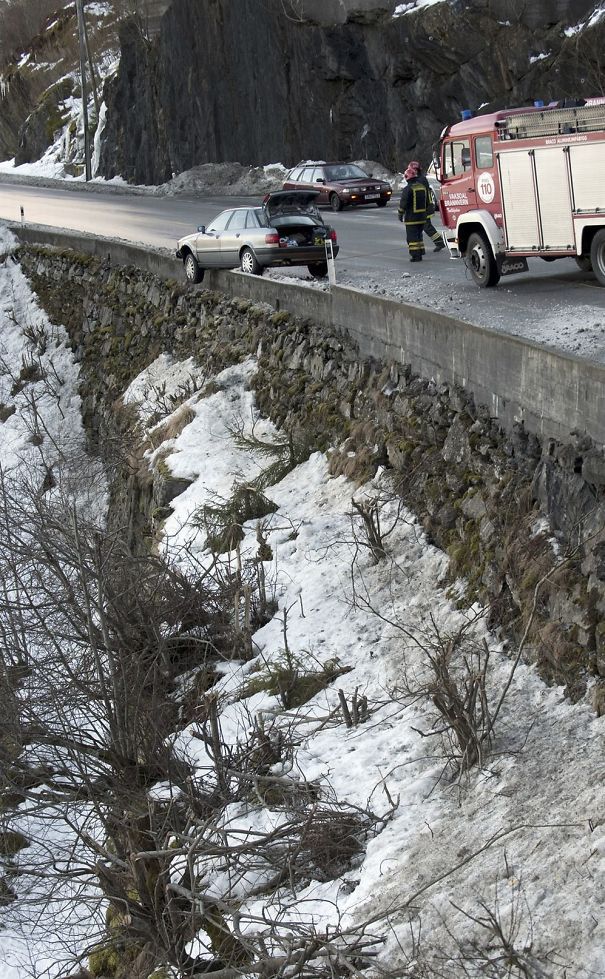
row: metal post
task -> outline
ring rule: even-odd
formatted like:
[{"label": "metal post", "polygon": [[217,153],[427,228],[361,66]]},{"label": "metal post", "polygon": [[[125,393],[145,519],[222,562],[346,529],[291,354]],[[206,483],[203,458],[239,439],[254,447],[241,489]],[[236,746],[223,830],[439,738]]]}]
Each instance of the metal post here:
[{"label": "metal post", "polygon": [[79,54],[82,100],[82,113],[84,133],[85,177],[86,181],[91,180],[91,159],[88,123],[86,72],[86,59],[85,26],[84,17],[83,0],[76,0],[77,21],[79,38]]}]

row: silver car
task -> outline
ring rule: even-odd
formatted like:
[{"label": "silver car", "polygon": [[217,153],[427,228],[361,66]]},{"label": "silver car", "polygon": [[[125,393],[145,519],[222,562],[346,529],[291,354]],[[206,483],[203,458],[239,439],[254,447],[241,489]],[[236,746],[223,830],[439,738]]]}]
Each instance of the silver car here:
[{"label": "silver car", "polygon": [[316,191],[281,191],[267,195],[261,206],[231,208],[220,213],[208,227],[200,226],[197,231],[179,240],[176,255],[183,260],[186,278],[191,282],[202,282],[205,270],[215,268],[230,269],[238,267],[246,273],[260,274],[268,267],[300,266],[305,265],[313,276],[319,278],[327,275],[327,249],[331,249],[335,257],[338,252],[336,231],[324,223],[313,203],[318,195]]}]

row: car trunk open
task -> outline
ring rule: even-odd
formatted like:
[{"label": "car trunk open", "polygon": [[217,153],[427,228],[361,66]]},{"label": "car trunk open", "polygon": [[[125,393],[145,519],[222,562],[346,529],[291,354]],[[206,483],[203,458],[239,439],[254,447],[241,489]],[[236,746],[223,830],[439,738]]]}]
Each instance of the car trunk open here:
[{"label": "car trunk open", "polygon": [[263,201],[263,208],[270,224],[273,222],[274,217],[280,214],[295,213],[300,213],[307,210],[311,213],[314,209],[313,205],[319,196],[319,192],[312,190],[308,191],[304,190],[291,190],[287,191],[279,191],[268,194]]},{"label": "car trunk open", "polygon": [[330,233],[329,229],[322,223],[315,222],[311,216],[299,215],[283,215],[274,215],[271,224],[280,237],[280,246],[288,248],[316,246],[323,246]]}]

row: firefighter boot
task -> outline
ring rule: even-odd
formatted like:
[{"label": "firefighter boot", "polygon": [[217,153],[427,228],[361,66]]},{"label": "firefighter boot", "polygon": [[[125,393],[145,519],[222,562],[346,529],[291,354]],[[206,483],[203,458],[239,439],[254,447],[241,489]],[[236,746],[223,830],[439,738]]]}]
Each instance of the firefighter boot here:
[{"label": "firefighter boot", "polygon": [[442,239],[438,240],[440,241],[437,241],[433,250],[434,252],[438,252],[444,249],[446,246]]},{"label": "firefighter boot", "polygon": [[420,254],[414,254],[409,258],[410,262],[421,262],[422,260],[422,255]]}]

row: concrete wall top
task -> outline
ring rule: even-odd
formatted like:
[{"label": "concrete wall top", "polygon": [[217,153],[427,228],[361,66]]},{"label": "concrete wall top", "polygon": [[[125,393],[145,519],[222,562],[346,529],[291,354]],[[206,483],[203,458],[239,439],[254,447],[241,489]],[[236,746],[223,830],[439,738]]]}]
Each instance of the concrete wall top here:
[{"label": "concrete wall top", "polygon": [[[479,327],[428,309],[375,296],[355,289],[336,286],[327,291],[234,272],[207,272],[203,284],[191,288],[212,288],[231,297],[245,297],[347,333],[359,346],[360,355],[409,364],[421,376],[461,386],[474,395],[475,401],[488,407],[490,414],[508,429],[521,421],[528,430],[542,437],[566,441],[572,432],[589,435],[598,445],[605,446],[605,366],[495,330]],[[168,250],[134,245],[124,241],[39,226],[9,225],[21,242],[66,247],[103,258],[114,265],[132,265],[165,278],[183,279],[182,263]]]}]

